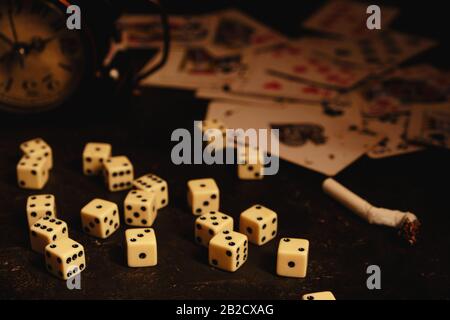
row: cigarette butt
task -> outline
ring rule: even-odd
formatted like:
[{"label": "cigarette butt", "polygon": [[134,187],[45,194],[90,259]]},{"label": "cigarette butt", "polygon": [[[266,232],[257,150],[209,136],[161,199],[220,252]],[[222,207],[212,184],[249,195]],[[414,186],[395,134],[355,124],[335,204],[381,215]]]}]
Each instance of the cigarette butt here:
[{"label": "cigarette butt", "polygon": [[350,210],[355,213],[363,219],[367,220],[367,214],[373,206],[368,202],[349,190],[339,183],[332,178],[328,178],[322,183],[323,191],[337,201]]},{"label": "cigarette butt", "polygon": [[401,211],[375,207],[331,178],[327,178],[323,183],[323,191],[347,208],[371,224],[381,225],[400,229],[399,234],[402,238],[406,240],[409,244],[414,245],[417,241],[419,230],[421,226],[420,222],[414,214],[409,212],[401,212]]}]

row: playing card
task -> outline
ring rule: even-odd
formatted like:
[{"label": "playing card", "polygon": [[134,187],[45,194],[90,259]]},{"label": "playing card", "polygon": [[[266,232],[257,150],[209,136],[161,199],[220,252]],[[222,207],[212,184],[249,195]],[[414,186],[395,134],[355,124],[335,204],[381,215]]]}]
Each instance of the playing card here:
[{"label": "playing card", "polygon": [[371,158],[378,159],[406,154],[423,150],[422,147],[408,141],[406,135],[410,117],[406,114],[401,116],[397,117],[391,121],[381,121],[377,119],[371,119],[367,121],[366,129],[374,131],[385,137],[376,145],[366,153]]},{"label": "playing card", "polygon": [[[333,99],[338,95],[337,91],[325,88],[286,79],[272,75],[266,69],[271,59],[272,53],[250,53],[245,56],[244,60],[247,66],[243,75],[231,83],[227,89],[227,91],[238,94],[245,94],[266,97],[272,97],[280,101],[284,100],[311,103],[315,103]],[[279,53],[278,48],[275,52]]]},{"label": "playing card", "polygon": [[267,70],[273,75],[280,77],[288,77],[292,80],[302,81],[317,86],[323,86],[332,89],[349,89],[370,75],[370,71],[357,65],[353,65],[340,61],[333,61],[324,57],[314,56],[310,54],[308,49],[304,51],[302,46],[293,48],[294,50],[287,54],[281,54],[275,53],[271,55],[266,55],[262,63],[267,66]]},{"label": "playing card", "polygon": [[407,134],[408,139],[419,143],[441,147],[450,148],[450,102],[445,102],[447,103],[424,105],[413,105]]},{"label": "playing card", "polygon": [[410,117],[411,105],[416,103],[427,104],[447,101],[450,90],[448,75],[429,65],[418,65],[395,70],[381,78],[370,81],[351,94],[354,103],[360,107],[366,130],[377,132],[385,138],[379,144],[368,152],[368,156],[377,159],[415,152],[424,149],[417,145],[409,142],[406,136]]},{"label": "playing card", "polygon": [[395,70],[379,79],[375,79],[358,89],[355,93],[355,99],[358,99],[357,103],[361,106],[363,114],[366,118],[377,118],[383,120],[389,119],[409,112],[411,104],[418,103],[437,103],[447,101],[450,95],[450,77],[446,74],[429,65],[418,65]]},{"label": "playing card", "polygon": [[221,88],[223,84],[239,75],[243,67],[241,54],[235,54],[219,55],[210,48],[200,47],[178,47],[171,50],[168,60],[169,62],[159,71],[145,79],[141,83],[141,85],[156,85],[169,86],[188,89],[207,88]]},{"label": "playing card", "polygon": [[224,90],[222,86],[222,88],[201,88],[197,90],[195,94],[197,98],[208,99],[220,100],[225,101],[232,101],[240,104],[244,103],[248,103],[260,105],[266,105],[270,106],[276,104],[295,103],[300,101],[291,99],[283,98],[279,98],[268,96],[264,96],[257,94],[240,93],[228,90]]},{"label": "playing card", "polygon": [[363,38],[357,40],[341,39],[306,38],[302,40],[303,44],[310,48],[313,55],[327,58],[338,63],[346,63],[353,66],[358,66],[362,68],[371,70],[374,73],[380,73],[397,65],[416,55],[429,49],[436,44],[433,40],[392,31],[383,31],[371,37]]},{"label": "playing card", "polygon": [[[354,39],[364,37],[371,36],[379,32],[379,30],[368,30],[366,21],[369,16],[366,12],[369,4],[354,2],[356,1],[340,0],[333,0],[327,2],[324,6],[320,8],[318,12],[304,22],[303,26],[306,28],[326,33],[336,34]],[[382,29],[386,29],[398,14],[398,10],[395,8],[385,6],[381,6],[381,11]]]},{"label": "playing card", "polygon": [[252,48],[253,49],[270,45],[287,40],[281,34],[273,30],[252,18],[239,11],[234,9],[222,11],[217,13],[218,19],[217,27],[214,34],[213,45],[224,50],[233,51]]},{"label": "playing card", "polygon": [[[168,20],[171,34],[171,41],[173,45],[188,45],[193,46],[206,45],[211,43],[213,38],[218,19],[215,15],[195,16],[181,16],[171,15]],[[163,33],[160,15],[124,15],[117,21],[118,30],[122,32],[123,39],[127,46],[132,48],[153,47],[158,47],[162,45],[163,39]]]},{"label": "playing card", "polygon": [[380,140],[376,135],[362,133],[359,128],[360,119],[356,110],[347,110],[339,116],[333,117],[325,114],[322,107],[296,104],[290,105],[272,106],[239,105],[231,103],[213,102],[209,106],[207,119],[219,119],[227,123],[228,128],[257,129],[279,129],[279,135],[275,137],[279,142],[280,147],[279,152],[275,154],[286,160],[329,176],[334,176],[360,157]]}]

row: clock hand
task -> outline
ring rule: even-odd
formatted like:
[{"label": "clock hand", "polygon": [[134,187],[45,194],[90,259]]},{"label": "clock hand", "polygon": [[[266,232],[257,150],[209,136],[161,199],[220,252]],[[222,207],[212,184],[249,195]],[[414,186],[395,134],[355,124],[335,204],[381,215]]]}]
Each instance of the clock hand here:
[{"label": "clock hand", "polygon": [[8,17],[10,25],[10,27],[12,31],[14,42],[16,43],[18,42],[18,38],[17,33],[14,22],[13,17],[12,15],[13,11],[12,1],[10,0],[8,2]]}]

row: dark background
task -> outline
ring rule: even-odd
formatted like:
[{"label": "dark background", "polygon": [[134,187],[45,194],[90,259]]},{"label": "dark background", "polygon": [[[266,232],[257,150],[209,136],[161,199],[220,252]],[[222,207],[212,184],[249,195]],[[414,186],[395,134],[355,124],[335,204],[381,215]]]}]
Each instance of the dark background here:
[{"label": "dark background", "polygon": [[[378,206],[415,212],[423,223],[422,235],[417,246],[411,248],[400,241],[394,230],[369,225],[322,193],[321,186],[324,176],[283,161],[278,175],[259,181],[238,181],[235,166],[174,166],[170,159],[170,132],[179,127],[192,129],[192,121],[203,119],[208,101],[196,100],[192,92],[152,88],[142,90],[142,94],[126,104],[115,104],[102,94],[97,97],[88,96],[55,112],[31,116],[0,115],[0,298],[17,299],[141,298],[148,299],[299,299],[303,293],[332,290],[338,299],[450,299],[450,241],[449,166],[450,154],[447,150],[430,149],[423,152],[379,160],[372,160],[364,157],[338,175],[337,180]],[[154,225],[157,235],[159,259],[157,267],[132,269],[127,267],[124,258],[124,226],[107,240],[97,240],[81,232],[79,211],[91,198],[100,197],[121,204],[127,192],[109,193],[99,178],[88,178],[81,174],[81,155],[85,142],[104,141],[112,144],[114,155],[127,155],[133,162],[137,176],[150,172],[161,176],[169,182],[170,205],[161,211]],[[20,156],[18,147],[21,142],[38,136],[42,137],[53,147],[55,163],[50,182],[42,192],[55,194],[60,217],[70,225],[70,237],[86,246],[87,268],[82,274],[82,291],[69,291],[63,282],[46,273],[43,257],[30,250],[25,211],[26,197],[35,192],[20,189],[16,186],[15,167]],[[236,227],[240,212],[258,202],[276,211],[279,216],[279,237],[262,248],[250,245],[249,261],[234,274],[210,268],[207,262],[207,250],[193,242],[193,218],[186,206],[186,183],[190,178],[215,177],[221,191],[221,211],[234,216]],[[169,13],[201,13],[234,5],[290,36],[306,34],[300,27],[301,21],[319,7],[322,1],[181,1],[166,1]],[[403,7],[400,18],[393,24],[393,28],[440,40],[441,46],[417,58],[412,62],[429,62],[439,67],[447,67],[449,55],[446,36],[446,13],[444,1],[387,1]],[[303,279],[282,278],[275,275],[276,248],[279,238],[287,236],[310,239],[310,257],[307,277]],[[380,266],[382,273],[382,290],[370,291],[366,288],[366,267],[373,264]],[[133,54],[133,61],[140,64],[147,55],[144,51]]]}]

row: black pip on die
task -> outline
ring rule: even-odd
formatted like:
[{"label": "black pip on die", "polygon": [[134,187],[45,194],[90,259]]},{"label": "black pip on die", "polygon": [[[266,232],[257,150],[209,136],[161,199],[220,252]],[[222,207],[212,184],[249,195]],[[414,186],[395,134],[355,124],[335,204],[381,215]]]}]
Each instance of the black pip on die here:
[{"label": "black pip on die", "polygon": [[157,216],[156,200],[156,196],[154,192],[147,192],[139,190],[131,190],[124,201],[125,223],[131,226],[137,226],[150,227],[153,223]]},{"label": "black pip on die", "polygon": [[202,179],[192,180],[188,181],[188,196],[187,198],[189,206],[192,208],[192,213],[195,215],[201,215],[211,211],[219,211],[219,189],[214,179]]},{"label": "black pip on die", "polygon": [[30,228],[38,220],[45,216],[52,217],[56,217],[56,211],[55,196],[48,194],[42,195],[33,195],[28,197],[26,207],[28,223]]},{"label": "black pip on die", "polygon": [[169,200],[168,189],[168,185],[166,181],[159,177],[153,174],[148,174],[133,181],[133,186],[139,190],[155,193],[156,199],[156,209],[160,209],[168,205]]},{"label": "black pip on die", "polygon": [[31,246],[33,250],[39,253],[43,254],[46,246],[51,243],[59,239],[68,237],[68,229],[67,225],[64,221],[54,218],[46,216],[40,219],[33,224],[30,229],[30,236]]},{"label": "black pip on die", "polygon": [[104,163],[103,170],[105,181],[110,191],[117,191],[126,190],[131,188],[134,177],[134,172],[132,164],[129,159],[125,156],[117,156],[108,159]]},{"label": "black pip on die", "polygon": [[47,270],[59,278],[66,280],[78,274],[85,269],[86,265],[85,254],[83,246],[77,242],[69,238],[65,238],[56,241],[50,244],[45,247],[45,258]]},{"label": "black pip on die", "polygon": [[209,244],[209,261],[211,265],[223,270],[234,272],[240,268],[247,260],[248,254],[248,241],[246,236],[240,233],[231,231],[223,231],[212,238]]},{"label": "black pip on die", "polygon": [[85,232],[93,236],[103,239],[108,238],[112,234],[119,228],[120,224],[119,212],[118,207],[115,203],[100,199],[95,199],[82,208],[81,213],[81,218],[83,229]]}]

